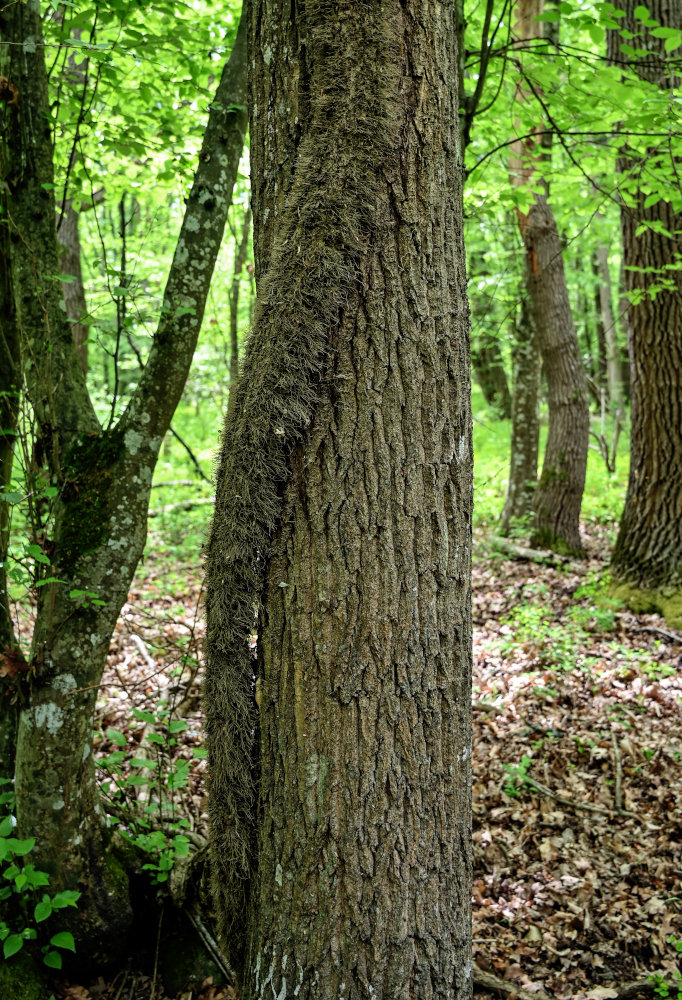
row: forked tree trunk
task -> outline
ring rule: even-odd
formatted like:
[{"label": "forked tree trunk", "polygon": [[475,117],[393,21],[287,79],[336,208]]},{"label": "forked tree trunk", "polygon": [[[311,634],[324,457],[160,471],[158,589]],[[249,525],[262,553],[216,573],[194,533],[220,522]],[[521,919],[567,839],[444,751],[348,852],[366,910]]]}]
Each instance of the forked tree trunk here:
[{"label": "forked tree trunk", "polygon": [[507,492],[502,517],[502,530],[505,535],[515,524],[528,521],[532,516],[537,477],[539,433],[539,418],[538,411],[541,363],[535,335],[535,327],[530,299],[524,282],[519,319],[515,325],[513,351],[514,370],[512,408],[512,423],[509,476]]},{"label": "forked tree trunk", "polygon": [[[629,343],[631,371],[631,424],[630,471],[625,505],[611,566],[614,577],[623,585],[621,592],[638,608],[659,610],[677,625],[682,624],[682,369],[682,272],[678,269],[682,242],[682,215],[665,199],[645,208],[646,192],[632,192],[624,198],[621,214],[626,292],[638,292],[638,302],[628,304]],[[624,0],[622,27],[637,34],[648,53],[646,60],[633,59],[633,68],[643,80],[666,89],[679,85],[679,78],[671,79],[666,63],[664,40],[655,37],[635,14],[635,0]],[[666,28],[682,30],[682,6],[669,0],[652,0],[647,5],[651,16]],[[619,33],[609,31],[609,57],[620,63],[624,58]],[[636,178],[641,167],[625,149],[619,166]]]},{"label": "forked tree trunk", "polygon": [[[528,284],[533,307],[537,339],[543,361],[548,390],[549,428],[542,470],[535,496],[535,517],[531,544],[578,555],[583,553],[579,527],[580,510],[585,480],[589,432],[589,414],[587,388],[578,341],[572,318],[564,270],[561,244],[554,216],[546,195],[538,193],[527,215],[519,211],[519,225],[526,252]],[[535,21],[542,12],[543,0],[517,0],[514,37],[520,44],[536,37],[542,26]],[[527,184],[533,176],[537,145],[528,139],[523,148],[515,149],[511,166],[512,184]],[[519,102],[529,98],[521,82],[516,90]]]},{"label": "forked tree trunk", "polygon": [[[243,998],[467,998],[471,997],[469,787],[471,433],[456,93],[457,64],[453,5],[430,0],[256,2],[250,14],[253,200],[258,296],[255,324],[223,443],[208,567],[208,647],[206,699],[216,886],[229,948],[240,950],[235,932],[244,927]],[[255,606],[262,596],[257,661],[248,652]]]},{"label": "forked tree trunk", "polygon": [[6,188],[11,224],[11,267],[28,391],[52,485],[59,491],[53,503],[53,534],[41,542],[52,563],[46,576],[58,579],[41,587],[32,645],[30,690],[24,690],[17,740],[15,772],[16,808],[20,835],[36,838],[35,865],[51,874],[50,890],[78,887],[84,894],[72,929],[84,945],[79,960],[96,960],[117,942],[117,931],[129,916],[120,873],[111,869],[103,844],[92,753],[93,708],[113,629],[145,542],[149,490],[158,451],[183,388],[194,351],[214,263],[220,245],[244,138],[246,69],[245,26],[240,30],[233,54],[226,65],[213,106],[166,289],[161,317],[140,382],[119,422],[102,430],[94,412],[61,299],[55,219],[54,181],[46,72],[38,1],[29,0],[0,11],[4,75],[19,94],[17,103],[4,106],[3,182]]}]

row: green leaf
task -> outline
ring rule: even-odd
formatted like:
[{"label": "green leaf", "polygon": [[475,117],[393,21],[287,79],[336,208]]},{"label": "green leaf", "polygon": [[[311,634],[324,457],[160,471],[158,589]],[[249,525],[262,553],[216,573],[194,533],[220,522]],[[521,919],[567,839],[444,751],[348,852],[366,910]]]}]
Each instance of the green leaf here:
[{"label": "green leaf", "polygon": [[69,931],[63,931],[54,935],[50,940],[50,944],[55,947],[75,952],[75,944],[73,936]]},{"label": "green leaf", "polygon": [[5,491],[0,494],[0,500],[4,501],[10,504],[16,504],[22,501],[23,497],[23,494],[15,491]]},{"label": "green leaf", "polygon": [[196,759],[203,759],[201,760],[207,759],[207,750],[203,747],[195,747],[193,750],[193,757]]},{"label": "green leaf", "polygon": [[58,969],[62,969],[62,957],[60,953],[56,951],[47,951],[44,955],[43,960],[45,965],[51,968]]},{"label": "green leaf", "polygon": [[126,746],[127,742],[125,735],[120,731],[114,728],[110,727],[106,731],[106,735],[111,742],[118,746]]},{"label": "green leaf", "polygon": [[642,5],[638,5],[633,12],[634,17],[638,20],[643,21],[650,19],[650,14],[647,8]]},{"label": "green leaf", "polygon": [[59,493],[59,488],[52,486],[46,486],[43,491],[44,495],[49,499],[53,499],[57,497]]},{"label": "green leaf", "polygon": [[21,934],[12,934],[6,938],[3,944],[3,954],[5,959],[8,959],[21,950],[24,940]]},{"label": "green leaf", "polygon": [[171,722],[168,728],[169,733],[173,734],[188,729],[189,725],[186,721],[182,719],[178,719]]},{"label": "green leaf", "polygon": [[36,587],[44,586],[50,584],[64,584],[68,582],[54,577],[49,577],[42,580],[36,582]]},{"label": "green leaf", "polygon": [[24,872],[20,872],[14,879],[15,885],[18,891],[21,891],[28,882],[28,876]]},{"label": "green leaf", "polygon": [[0,823],[0,837],[4,838],[10,836],[14,827],[14,821],[12,816],[6,816]]},{"label": "green leaf", "polygon": [[37,904],[34,909],[34,918],[36,923],[39,923],[47,919],[51,914],[53,909],[52,904],[48,897],[44,897],[42,901]]},{"label": "green leaf", "polygon": [[14,854],[18,856],[23,856],[29,853],[35,847],[35,838],[30,838],[26,840],[17,840],[12,842],[11,849]]},{"label": "green leaf", "polygon": [[80,892],[73,890],[64,890],[55,895],[52,900],[52,905],[54,909],[60,909],[69,906],[76,906],[81,894]]},{"label": "green leaf", "polygon": [[50,559],[46,556],[44,554],[40,546],[33,544],[27,545],[27,553],[31,556],[38,562],[48,565],[50,565]]}]

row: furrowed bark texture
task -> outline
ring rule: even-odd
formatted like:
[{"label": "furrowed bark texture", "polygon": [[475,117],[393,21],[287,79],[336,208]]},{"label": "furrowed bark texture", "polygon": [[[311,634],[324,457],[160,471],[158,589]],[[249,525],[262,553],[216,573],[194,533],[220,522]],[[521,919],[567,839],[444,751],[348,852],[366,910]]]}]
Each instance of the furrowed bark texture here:
[{"label": "furrowed bark texture", "polygon": [[[658,609],[682,622],[682,370],[682,272],[678,269],[682,243],[682,214],[664,199],[645,209],[645,193],[640,192],[623,202],[621,213],[626,291],[643,290],[640,302],[628,305],[631,411],[630,473],[625,505],[612,561],[612,572],[616,579],[647,591],[661,591]],[[679,88],[680,78],[670,79],[662,40],[655,37],[634,16],[635,2],[625,0],[622,26],[638,34],[640,46],[649,50],[649,57],[634,62],[633,67],[641,78],[664,89]],[[682,29],[682,7],[673,0],[653,0],[648,6],[651,16],[667,28]],[[635,178],[646,169],[646,164],[635,162],[625,149],[620,164],[622,170],[631,172]],[[622,60],[619,34],[609,31],[609,56],[615,60]],[[668,286],[652,295],[650,290],[664,278]],[[646,227],[637,235],[638,228],[647,221],[659,228],[659,232]],[[674,597],[675,608],[668,601]]]},{"label": "furrowed bark texture", "polygon": [[532,516],[537,477],[539,430],[538,406],[540,383],[540,358],[535,335],[535,328],[530,298],[525,281],[523,285],[519,320],[515,323],[513,351],[514,366],[510,463],[508,486],[502,517],[502,529],[506,535],[515,522],[527,520]]},{"label": "furrowed bark texture", "polygon": [[[520,231],[526,251],[528,285],[533,307],[537,340],[543,360],[548,389],[549,427],[542,471],[535,495],[535,518],[532,545],[580,555],[583,551],[579,528],[579,518],[585,479],[589,433],[589,415],[587,386],[567,290],[560,239],[553,213],[545,194],[536,194],[528,215],[518,212]],[[520,43],[536,38],[539,28],[536,19],[542,12],[544,0],[518,0],[513,37]],[[533,158],[540,154],[538,146],[532,139],[526,141],[523,152],[516,148],[511,165],[512,184],[527,184],[533,176]],[[518,85],[517,100],[527,99],[523,84]]]},{"label": "furrowed bark texture", "polygon": [[[7,141],[3,150],[3,175],[7,188],[11,244],[11,267],[28,389],[52,484],[60,490],[52,505],[53,536],[43,543],[52,556],[48,575],[66,582],[41,586],[31,652],[32,682],[19,719],[15,779],[18,826],[23,837],[36,837],[36,865],[51,874],[51,890],[79,887],[84,893],[73,929],[92,961],[113,944],[129,913],[119,897],[126,881],[104,855],[92,751],[93,708],[113,629],[145,542],[149,492],[158,451],[183,388],[193,356],[214,263],[221,241],[246,128],[246,36],[243,24],[217,90],[165,292],[162,313],[140,384],[117,424],[104,431],[96,420],[61,299],[47,84],[38,3],[30,0],[4,8],[0,15],[3,68],[18,97],[15,104],[4,108]],[[94,593],[103,605],[70,595],[71,590]]]},{"label": "furrowed bark texture", "polygon": [[236,244],[233,276],[229,300],[229,323],[230,345],[229,368],[230,395],[235,390],[239,375],[239,337],[238,311],[241,285],[241,277],[247,260],[251,229],[251,211],[249,207],[244,214],[242,225],[242,231],[238,246]]},{"label": "furrowed bark texture", "polygon": [[[455,24],[452,4],[388,0],[299,3],[255,1],[250,16],[254,233],[259,291],[255,323],[223,442],[208,566],[207,722],[217,899],[233,956],[237,924],[247,911],[242,969],[244,997],[463,998],[471,996],[469,904],[470,628],[469,596],[471,453],[466,307],[457,126]],[[246,644],[262,596],[257,660]]]}]

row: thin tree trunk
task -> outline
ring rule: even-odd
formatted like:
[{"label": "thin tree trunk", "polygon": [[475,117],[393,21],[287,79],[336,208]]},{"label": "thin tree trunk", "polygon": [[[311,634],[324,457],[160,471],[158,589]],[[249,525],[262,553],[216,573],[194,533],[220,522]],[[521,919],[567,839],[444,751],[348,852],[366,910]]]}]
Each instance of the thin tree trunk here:
[{"label": "thin tree trunk", "polygon": [[[673,624],[682,624],[682,360],[682,275],[678,266],[681,248],[682,215],[665,199],[645,208],[646,192],[638,192],[622,204],[623,260],[627,292],[639,292],[636,303],[630,302],[628,308],[631,379],[631,423],[630,472],[625,505],[611,565],[613,575],[621,584],[621,593],[639,608],[660,610]],[[636,3],[625,0],[622,27],[642,34],[648,58],[631,60],[634,70],[642,79],[666,90],[679,85],[679,79],[671,80],[662,40],[655,37],[635,15]],[[682,6],[663,0],[650,0],[649,14],[665,28],[682,29]],[[609,57],[614,61],[623,59],[619,32],[609,32]],[[635,172],[641,168],[625,148],[620,159],[620,169]],[[669,287],[660,287],[663,275]]]},{"label": "thin tree trunk", "polygon": [[[31,652],[31,696],[20,714],[15,776],[18,828],[23,837],[36,837],[35,865],[51,874],[51,890],[78,887],[84,894],[72,928],[91,960],[117,944],[117,932],[130,916],[119,873],[110,869],[111,857],[104,853],[92,754],[92,713],[112,631],[145,542],[149,490],[158,451],[182,391],[195,348],[214,264],[221,241],[244,138],[246,74],[245,24],[240,28],[233,53],[224,69],[210,116],[164,297],[164,305],[148,359],[137,388],[119,422],[103,431],[95,415],[61,300],[55,219],[54,182],[47,85],[38,1],[29,0],[0,11],[0,32],[7,63],[2,69],[21,97],[16,107],[4,107],[9,160],[2,160],[12,229],[11,266],[26,365],[26,379],[53,485],[60,491],[53,505],[53,537],[44,543],[52,558],[49,574],[62,582],[41,586]],[[94,591],[103,606],[81,598],[72,591]]]},{"label": "thin tree trunk", "polygon": [[[526,252],[528,284],[533,307],[537,338],[543,361],[548,390],[549,429],[542,471],[535,496],[535,517],[532,545],[579,555],[583,553],[579,527],[580,510],[585,479],[589,431],[589,414],[587,388],[578,341],[572,319],[563,263],[561,244],[554,216],[545,194],[536,194],[528,215],[518,211],[520,229]],[[542,12],[543,0],[519,0],[516,7],[515,38],[520,44],[538,36],[536,19]],[[529,139],[524,150],[517,148],[511,164],[512,184],[527,184],[533,176],[536,148]],[[528,99],[523,86],[518,84],[517,100]]]},{"label": "thin tree trunk", "polygon": [[533,313],[527,288],[525,286],[521,298],[520,317],[515,325],[513,352],[514,368],[510,465],[507,493],[502,516],[502,529],[504,534],[508,533],[515,523],[527,522],[532,516],[537,477],[539,433],[539,416],[538,412],[541,368],[540,357],[536,341]]},{"label": "thin tree trunk", "polygon": [[500,419],[510,419],[512,414],[512,401],[499,343],[494,335],[483,333],[472,346],[471,353],[473,372],[482,391],[486,402],[496,413]]},{"label": "thin tree trunk", "polygon": [[251,232],[251,211],[249,207],[244,214],[240,242],[235,247],[235,255],[233,277],[230,293],[229,304],[230,354],[230,398],[234,394],[239,376],[239,349],[238,326],[238,311],[242,273],[246,263]]},{"label": "thin tree trunk", "polygon": [[608,389],[608,397],[611,411],[615,418],[622,421],[624,417],[624,408],[620,353],[615,316],[613,311],[611,278],[608,261],[609,249],[605,244],[599,244],[595,250],[596,267],[599,280],[599,301],[602,325],[604,333],[606,362],[606,378]]},{"label": "thin tree trunk", "polygon": [[[235,930],[245,926],[242,996],[317,998],[470,997],[469,688],[469,594],[471,451],[465,291],[457,133],[455,24],[453,5],[402,0],[367,6],[351,0],[321,0],[313,5],[255,1],[250,16],[253,200],[258,296],[255,324],[223,443],[208,567],[207,721],[217,898],[229,943],[235,951]],[[255,605],[263,597],[256,662],[248,651]]]},{"label": "thin tree trunk", "polygon": [[[2,199],[2,221],[0,225],[0,370],[0,493],[8,492],[10,488],[18,420],[21,386],[21,351],[9,265],[9,230],[6,224],[6,201]],[[16,733],[18,714],[17,670],[20,665],[8,595],[7,558],[9,549],[10,503],[0,496],[0,779],[13,777]]]},{"label": "thin tree trunk", "polygon": [[62,289],[67,314],[70,324],[79,362],[83,371],[87,374],[88,364],[88,325],[86,321],[87,309],[81,264],[81,250],[79,230],[79,213],[74,210],[70,198],[64,207],[64,211],[57,232],[57,238],[60,245],[60,273],[71,279],[62,281]]}]

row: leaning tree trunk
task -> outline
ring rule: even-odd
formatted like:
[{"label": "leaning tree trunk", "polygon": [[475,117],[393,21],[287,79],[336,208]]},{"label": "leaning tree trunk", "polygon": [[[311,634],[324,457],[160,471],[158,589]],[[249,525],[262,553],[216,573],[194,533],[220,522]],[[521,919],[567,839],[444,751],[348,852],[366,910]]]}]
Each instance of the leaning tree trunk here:
[{"label": "leaning tree trunk", "polygon": [[[243,997],[466,998],[471,996],[469,786],[471,436],[457,123],[454,5],[430,0],[317,0],[315,4],[255,1],[250,16],[254,238],[259,290],[255,324],[223,443],[209,553],[207,598],[208,640],[206,703],[213,847],[218,902],[230,953],[239,952],[238,931],[244,927],[241,957]],[[257,660],[249,651],[255,608],[262,597]]]},{"label": "leaning tree trunk", "polygon": [[[526,252],[528,286],[533,306],[537,340],[543,360],[548,392],[549,428],[542,470],[535,496],[535,517],[532,544],[578,555],[583,553],[579,527],[580,510],[585,480],[589,434],[589,414],[587,386],[571,311],[564,270],[561,243],[553,213],[545,193],[537,193],[527,214],[518,212],[520,230]],[[517,43],[524,43],[536,37],[539,29],[536,19],[542,12],[543,0],[518,0],[513,34]],[[525,185],[531,181],[539,148],[529,139],[522,150],[516,148],[511,165],[512,184]],[[517,100],[526,101],[529,95],[521,82],[517,88]],[[523,73],[523,64],[519,53],[520,66]]]},{"label": "leaning tree trunk", "polygon": [[513,351],[514,373],[513,379],[512,422],[509,479],[502,519],[502,533],[507,534],[514,525],[528,521],[532,517],[537,477],[539,430],[539,419],[538,410],[541,368],[531,304],[524,282],[519,319],[515,325]]},{"label": "leaning tree trunk", "polygon": [[110,858],[104,854],[92,750],[93,708],[113,629],[145,542],[149,490],[158,451],[183,388],[194,351],[214,263],[220,246],[244,138],[246,74],[245,23],[240,29],[232,56],[225,67],[212,109],[165,292],[161,318],[137,389],[118,423],[103,431],[95,415],[61,299],[55,219],[54,180],[44,53],[38,0],[28,0],[0,11],[0,34],[7,54],[3,72],[19,97],[4,107],[6,144],[3,151],[3,172],[12,230],[11,269],[23,346],[27,390],[37,419],[38,437],[57,495],[53,507],[53,533],[41,542],[52,561],[47,575],[58,580],[41,586],[30,659],[31,682],[19,720],[15,769],[16,809],[20,835],[36,838],[35,864],[51,874],[51,891],[77,887],[84,893],[73,930],[91,961],[116,943],[116,929],[128,919],[127,903],[121,900],[121,874],[108,869]]},{"label": "leaning tree trunk", "polygon": [[[638,609],[662,611],[671,623],[682,625],[682,274],[678,266],[682,249],[682,214],[666,199],[646,207],[646,191],[630,191],[623,200],[621,213],[626,291],[638,293],[628,306],[630,364],[631,418],[630,473],[625,505],[611,564],[612,575],[620,585],[617,592]],[[648,58],[632,60],[632,68],[642,79],[667,90],[680,84],[679,78],[671,78],[662,39],[656,38],[635,15],[636,2],[624,0],[622,28],[640,34]],[[652,0],[648,5],[650,17],[669,29],[682,30],[682,6],[667,0]],[[609,32],[609,56],[615,63],[624,61],[619,32]],[[644,166],[624,149],[619,166],[636,178]]]}]

